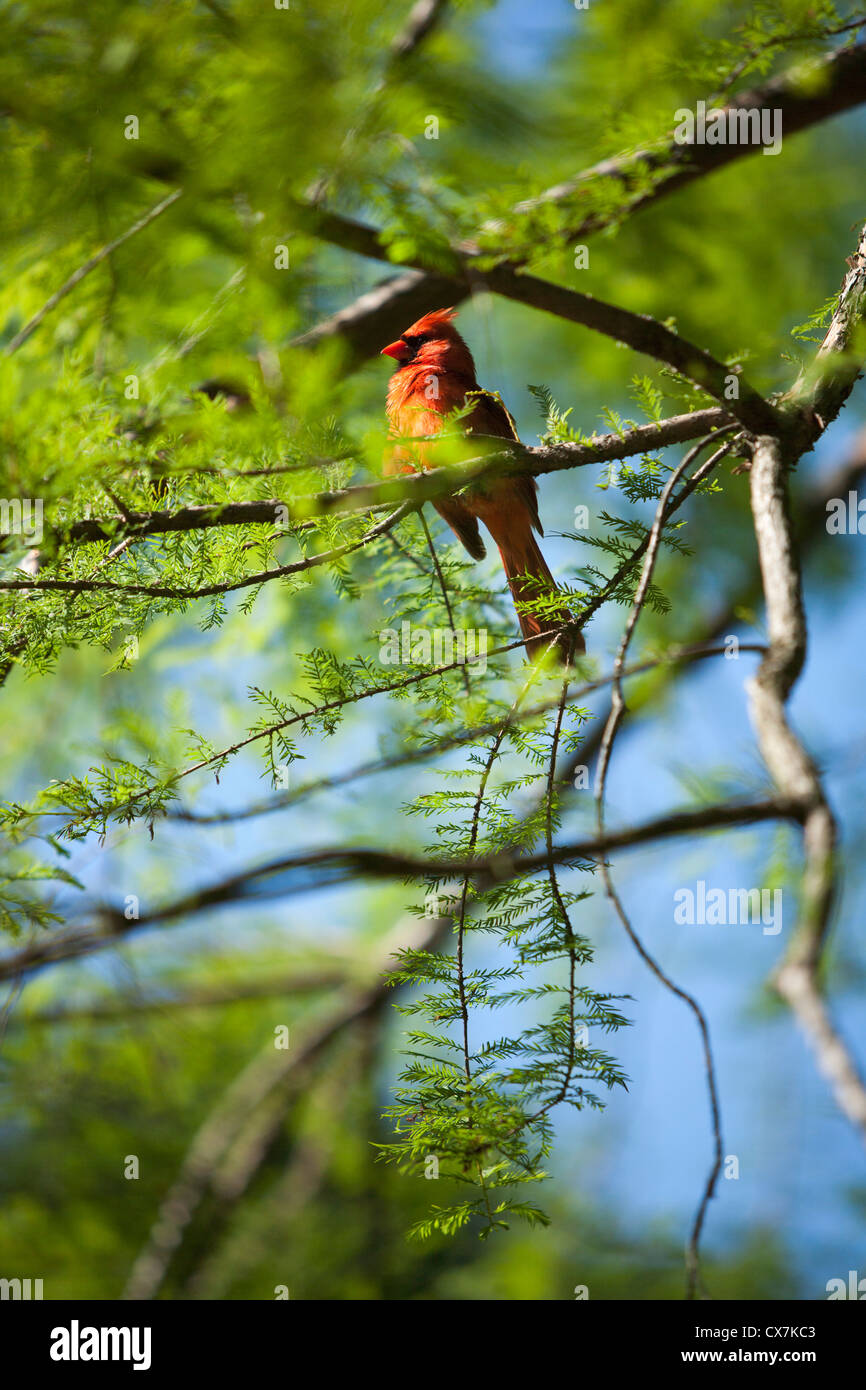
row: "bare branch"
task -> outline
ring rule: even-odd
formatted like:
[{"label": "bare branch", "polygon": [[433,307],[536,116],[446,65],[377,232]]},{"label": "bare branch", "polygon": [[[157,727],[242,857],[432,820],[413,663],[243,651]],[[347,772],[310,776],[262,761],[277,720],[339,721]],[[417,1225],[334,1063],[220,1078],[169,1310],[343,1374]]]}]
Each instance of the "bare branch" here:
[{"label": "bare branch", "polygon": [[752,721],[762,756],[781,794],[796,797],[806,808],[803,830],[805,866],[799,924],[773,982],[804,1028],[842,1112],[858,1127],[866,1140],[866,1084],[845,1044],[835,1030],[820,991],[817,973],[836,890],[836,827],[816,767],[788,722],[785,703],[803,665],[806,651],[806,627],[799,570],[791,530],[783,452],[777,440],[760,439],[751,468],[752,508],[767,607],[770,647],[755,678],[747,683]]},{"label": "bare branch", "polygon": [[[804,807],[803,838],[805,860],[799,921],[785,956],[775,975],[775,987],[794,1012],[814,1049],[820,1069],[830,1081],[837,1104],[866,1140],[866,1082],[832,1022],[819,986],[818,972],[836,892],[836,825],[816,766],[787,719],[786,702],[806,660],[807,636],[800,567],[790,514],[787,473],[799,454],[789,439],[787,450],[777,438],[763,437],[756,441],[751,469],[751,503],[767,612],[770,645],[755,677],[747,683],[752,723],[764,762],[781,794],[796,797]],[[818,353],[815,373],[802,375],[790,396],[795,408],[803,409],[809,425],[799,447],[807,447],[843,405],[858,375],[857,340],[866,316],[866,232],[864,228],[828,332]]]},{"label": "bare branch", "polygon": [[416,0],[401,31],[396,35],[391,44],[390,51],[391,61],[402,61],[411,56],[433,31],[441,20],[447,7],[448,0]]},{"label": "bare branch", "polygon": [[72,1008],[65,1006],[48,1008],[23,1014],[19,1008],[9,1024],[12,1031],[42,1026],[54,1026],[72,1023],[103,1023],[154,1014],[159,1015],[179,1009],[193,1009],[215,1007],[251,999],[268,999],[315,993],[344,986],[348,983],[349,969],[313,970],[301,968],[295,973],[277,977],[270,975],[265,979],[201,986],[182,992],[157,996],[139,995]]},{"label": "bare branch", "polygon": [[[741,374],[737,374],[706,351],[650,316],[638,314],[590,295],[549,282],[501,264],[484,275],[485,287],[512,299],[585,326],[669,366],[708,393],[749,430],[758,432],[765,428],[780,428],[774,408]],[[737,394],[731,398],[733,388]]]}]

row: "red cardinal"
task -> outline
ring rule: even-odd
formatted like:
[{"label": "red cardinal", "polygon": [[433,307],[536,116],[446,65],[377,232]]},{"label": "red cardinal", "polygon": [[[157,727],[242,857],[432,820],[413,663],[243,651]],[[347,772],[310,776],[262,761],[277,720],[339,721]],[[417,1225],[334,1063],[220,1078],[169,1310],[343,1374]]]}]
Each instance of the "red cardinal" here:
[{"label": "red cardinal", "polygon": [[[517,440],[514,421],[498,397],[479,388],[471,352],[452,322],[456,310],[445,309],[425,314],[396,341],[381,350],[399,364],[390,381],[386,407],[393,435],[403,437],[433,435],[442,430],[445,416],[468,403],[473,407],[460,423],[465,432]],[[585,652],[585,643],[564,603],[543,615],[519,609],[521,604],[557,588],[532,531],[544,535],[539,519],[535,479],[525,474],[481,482],[457,496],[437,500],[434,505],[474,559],[482,559],[486,552],[477,522],[481,519],[497,544],[511,593],[518,606],[518,619],[531,657],[548,648],[552,639],[539,634],[567,625],[557,644],[558,655],[567,665],[573,654]],[[385,461],[385,473],[416,472],[419,452],[423,466],[436,466],[429,446],[393,447]]]}]

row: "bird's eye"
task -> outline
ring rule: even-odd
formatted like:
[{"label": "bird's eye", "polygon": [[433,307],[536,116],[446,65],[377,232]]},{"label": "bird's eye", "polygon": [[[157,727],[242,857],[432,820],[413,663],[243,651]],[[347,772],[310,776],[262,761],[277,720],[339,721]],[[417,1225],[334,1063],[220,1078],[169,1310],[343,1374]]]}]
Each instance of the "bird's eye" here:
[{"label": "bird's eye", "polygon": [[404,335],[403,340],[414,353],[420,345],[425,340],[419,335]]}]

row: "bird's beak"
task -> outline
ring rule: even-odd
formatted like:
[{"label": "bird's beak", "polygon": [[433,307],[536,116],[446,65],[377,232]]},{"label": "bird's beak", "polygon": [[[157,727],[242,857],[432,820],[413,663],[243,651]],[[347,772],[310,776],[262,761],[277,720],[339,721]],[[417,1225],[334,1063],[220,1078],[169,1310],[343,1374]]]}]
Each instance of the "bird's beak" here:
[{"label": "bird's beak", "polygon": [[386,355],[400,362],[407,360],[409,355],[409,346],[401,339],[385,347],[381,351],[380,355]]}]

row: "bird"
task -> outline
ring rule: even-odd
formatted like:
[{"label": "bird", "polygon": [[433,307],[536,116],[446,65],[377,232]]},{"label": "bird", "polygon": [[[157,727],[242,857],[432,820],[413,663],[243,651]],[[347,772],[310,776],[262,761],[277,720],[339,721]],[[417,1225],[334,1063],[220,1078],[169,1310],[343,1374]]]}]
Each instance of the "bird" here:
[{"label": "bird", "polygon": [[[529,474],[519,474],[479,481],[456,496],[438,498],[433,505],[474,559],[483,560],[487,551],[478,526],[481,521],[497,545],[529,658],[534,658],[551,647],[551,630],[562,629],[554,648],[559,659],[566,667],[576,654],[585,652],[585,641],[564,601],[547,607],[542,614],[524,605],[557,588],[533,533],[544,534],[539,517],[536,480]],[[391,437],[407,438],[440,434],[450,413],[461,408],[460,427],[467,434],[503,437],[520,442],[514,420],[499,396],[478,386],[472,353],[453,322],[456,310],[449,308],[428,312],[409,327],[400,337],[380,350],[398,364],[389,382],[386,407]],[[388,446],[384,463],[386,476],[435,466],[434,445],[429,442]]]}]

